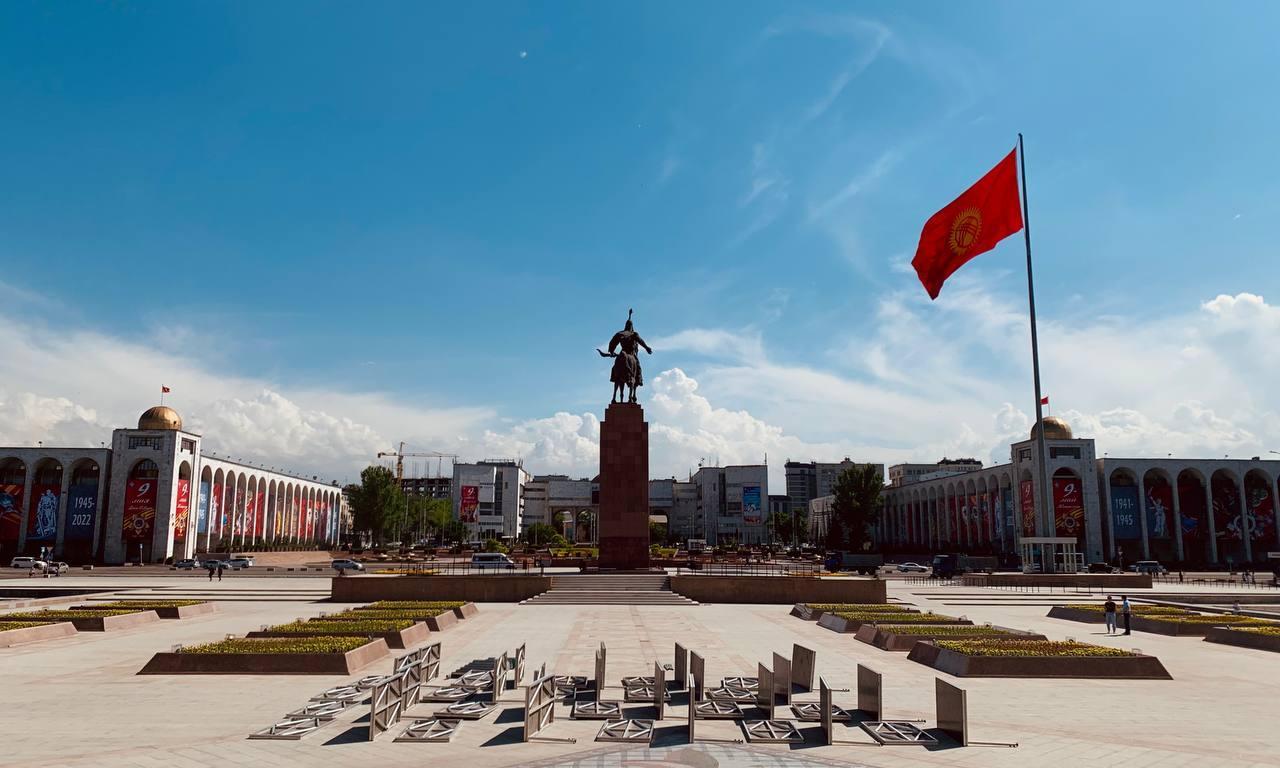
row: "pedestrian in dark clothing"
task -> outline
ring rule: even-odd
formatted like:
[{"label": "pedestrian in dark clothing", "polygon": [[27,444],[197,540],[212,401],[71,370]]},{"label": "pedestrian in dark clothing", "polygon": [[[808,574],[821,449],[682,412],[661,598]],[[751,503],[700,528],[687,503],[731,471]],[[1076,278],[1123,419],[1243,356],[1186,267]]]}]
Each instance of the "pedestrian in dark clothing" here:
[{"label": "pedestrian in dark clothing", "polygon": [[[217,570],[218,581],[220,582],[222,579],[224,568],[223,564],[219,563]],[[1126,621],[1127,624],[1127,618]]]},{"label": "pedestrian in dark clothing", "polygon": [[216,568],[212,565],[207,566],[208,574],[208,581],[212,582],[215,574]]},{"label": "pedestrian in dark clothing", "polygon": [[1117,629],[1116,614],[1117,608],[1112,596],[1108,596],[1104,606],[1104,616],[1108,635],[1113,634]]},{"label": "pedestrian in dark clothing", "polygon": [[1122,611],[1124,628],[1124,635],[1131,635],[1131,607],[1129,602],[1127,596],[1122,596],[1121,611]]}]

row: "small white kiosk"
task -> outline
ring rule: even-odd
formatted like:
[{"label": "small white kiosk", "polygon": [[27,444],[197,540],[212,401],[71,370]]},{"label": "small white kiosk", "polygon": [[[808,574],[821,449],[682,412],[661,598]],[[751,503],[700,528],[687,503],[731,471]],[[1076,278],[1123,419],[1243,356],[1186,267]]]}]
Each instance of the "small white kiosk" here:
[{"label": "small white kiosk", "polygon": [[1018,543],[1024,573],[1076,573],[1085,571],[1084,554],[1077,551],[1078,541],[1076,537],[1019,537]]}]

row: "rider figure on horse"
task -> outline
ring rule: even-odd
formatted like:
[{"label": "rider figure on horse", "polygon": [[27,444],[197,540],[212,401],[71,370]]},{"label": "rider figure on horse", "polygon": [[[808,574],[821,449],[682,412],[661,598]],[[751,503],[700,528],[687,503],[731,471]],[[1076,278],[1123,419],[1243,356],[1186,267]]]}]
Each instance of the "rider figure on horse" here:
[{"label": "rider figure on horse", "polygon": [[624,329],[613,336],[609,344],[608,352],[597,350],[602,357],[614,357],[610,379],[613,384],[613,404],[622,402],[624,384],[629,390],[627,402],[636,403],[636,389],[643,385],[642,369],[638,357],[638,349],[643,348],[648,354],[652,354],[652,350],[634,329],[631,317],[633,310],[629,309],[628,316]]}]

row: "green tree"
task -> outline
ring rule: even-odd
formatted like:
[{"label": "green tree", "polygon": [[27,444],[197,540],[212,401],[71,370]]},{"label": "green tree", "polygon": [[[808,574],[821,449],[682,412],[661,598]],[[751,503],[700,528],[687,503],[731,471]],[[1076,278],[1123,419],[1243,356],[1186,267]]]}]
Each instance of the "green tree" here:
[{"label": "green tree", "polygon": [[[866,549],[870,542],[870,528],[877,522],[882,504],[883,478],[875,465],[854,465],[844,470],[838,477],[834,486],[831,513],[831,526],[828,532],[827,543],[832,548],[860,551]],[[832,546],[833,542],[843,542],[843,546]]]},{"label": "green tree", "polygon": [[651,521],[649,522],[650,543],[655,544],[666,543],[667,539],[667,524]]},{"label": "green tree", "polygon": [[467,525],[456,519],[450,518],[441,529],[441,534],[442,538],[445,543],[461,543],[466,541],[469,535],[469,530]]},{"label": "green tree", "polygon": [[544,523],[536,523],[527,527],[523,537],[526,542],[533,546],[545,546],[552,542],[560,533],[553,527]]},{"label": "green tree", "polygon": [[406,507],[406,500],[391,471],[385,467],[371,465],[362,470],[360,484],[348,486],[349,497],[355,529],[368,533],[376,545],[381,545],[389,534],[400,530],[403,524]]},{"label": "green tree", "polygon": [[434,537],[440,535],[447,524],[452,518],[452,504],[450,500],[415,496],[409,496],[407,500],[407,525],[420,537]]}]

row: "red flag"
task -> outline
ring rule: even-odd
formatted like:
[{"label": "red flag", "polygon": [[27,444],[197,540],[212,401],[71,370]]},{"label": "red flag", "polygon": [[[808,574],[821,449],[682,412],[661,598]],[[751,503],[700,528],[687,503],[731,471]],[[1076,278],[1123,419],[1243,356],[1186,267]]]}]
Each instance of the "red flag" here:
[{"label": "red flag", "polygon": [[1047,395],[1042,397],[1040,401],[1041,405],[1048,405],[1049,403],[1049,395],[1048,397]]},{"label": "red flag", "polygon": [[912,264],[931,298],[936,299],[946,279],[972,258],[991,249],[1004,238],[1021,230],[1023,226],[1018,189],[1016,151],[1014,150],[981,179],[948,205],[933,215],[924,225],[917,251]]},{"label": "red flag", "polygon": [[171,392],[170,388],[162,385],[162,394],[167,394]]}]

